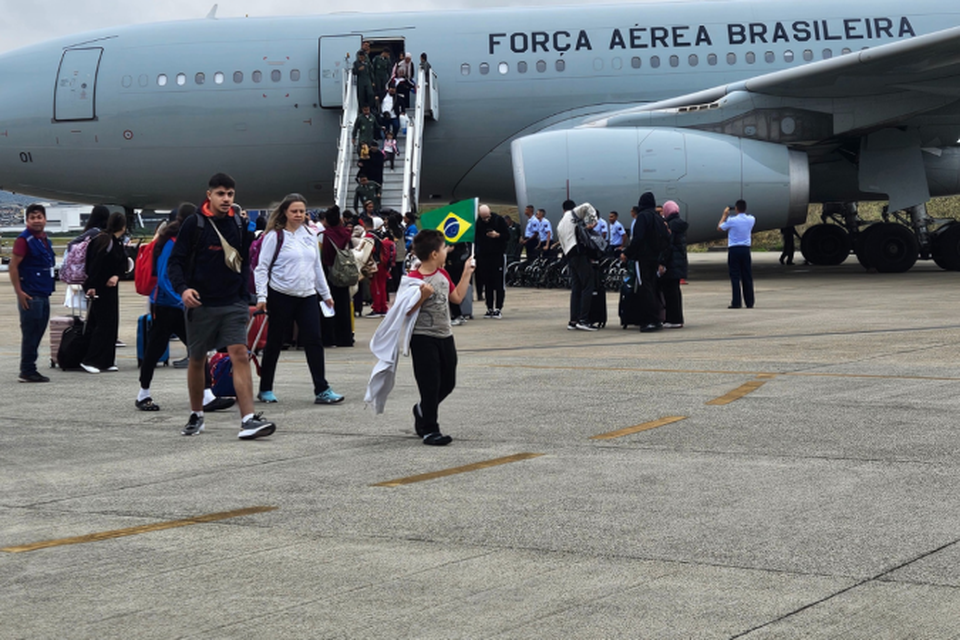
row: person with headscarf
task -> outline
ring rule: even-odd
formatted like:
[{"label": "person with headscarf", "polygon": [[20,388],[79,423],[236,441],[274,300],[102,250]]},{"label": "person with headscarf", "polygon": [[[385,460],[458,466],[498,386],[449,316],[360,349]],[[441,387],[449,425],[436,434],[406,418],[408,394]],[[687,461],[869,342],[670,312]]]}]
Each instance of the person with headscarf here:
[{"label": "person with headscarf", "polygon": [[663,306],[657,286],[657,280],[665,272],[670,248],[670,231],[658,212],[654,195],[650,192],[644,192],[638,202],[638,211],[633,227],[631,241],[621,254],[621,261],[634,260],[638,265],[641,321],[641,332],[650,332],[662,329]]},{"label": "person with headscarf", "polygon": [[687,268],[688,264],[686,248],[686,232],[690,224],[680,217],[679,206],[675,201],[667,201],[663,206],[661,214],[670,230],[670,236],[671,242],[665,270],[659,279],[660,289],[663,296],[665,308],[665,315],[664,328],[673,329],[682,328],[684,323],[680,282],[687,277]]}]

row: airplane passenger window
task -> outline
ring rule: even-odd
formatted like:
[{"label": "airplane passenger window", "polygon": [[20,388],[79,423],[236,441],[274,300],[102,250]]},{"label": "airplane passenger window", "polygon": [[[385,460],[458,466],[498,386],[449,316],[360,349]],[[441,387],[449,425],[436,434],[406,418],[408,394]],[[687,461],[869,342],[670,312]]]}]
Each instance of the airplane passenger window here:
[{"label": "airplane passenger window", "polygon": [[694,67],[698,66],[699,62],[699,57],[695,54],[691,54],[688,58],[688,62],[689,66]]},{"label": "airplane passenger window", "polygon": [[546,71],[546,62],[542,60],[538,60],[540,61],[537,61],[536,66],[538,72],[542,73]]},{"label": "airplane passenger window", "polygon": [[555,64],[555,67],[558,72],[563,72],[565,69],[565,60],[562,59],[558,59]]},{"label": "airplane passenger window", "polygon": [[813,60],[814,58],[814,54],[812,50],[806,49],[808,50],[804,50],[803,55],[803,59],[808,62]]},{"label": "airplane passenger window", "polygon": [[707,59],[708,65],[712,66],[716,66],[718,62],[718,58],[716,54],[710,53],[712,54],[709,54]]},{"label": "airplane passenger window", "polygon": [[157,79],[157,82],[158,86],[166,86],[168,79],[168,77],[164,74],[160,74]]},{"label": "airplane passenger window", "polygon": [[470,73],[470,65],[465,63],[461,65],[461,74],[465,76],[469,75]]},{"label": "airplane passenger window", "polygon": [[487,63],[481,63],[479,66],[479,71],[481,75],[487,75],[489,72],[489,64]]},{"label": "airplane passenger window", "polygon": [[257,70],[253,72],[252,71],[251,77],[252,81],[256,83],[260,83],[262,79],[262,72],[258,70]]},{"label": "airplane passenger window", "polygon": [[618,57],[615,57],[611,62],[611,67],[615,70],[621,70],[623,65],[622,59]]},{"label": "airplane passenger window", "polygon": [[498,70],[501,75],[506,75],[509,70],[509,65],[505,62],[501,62],[498,66]]},{"label": "airplane passenger window", "polygon": [[735,53],[728,53],[726,57],[726,58],[728,65],[732,65],[736,64],[737,60],[737,57]]},{"label": "airplane passenger window", "polygon": [[122,77],[121,83],[124,88],[128,88],[132,86],[132,77],[128,75],[126,75]]},{"label": "airplane passenger window", "polygon": [[271,80],[274,82],[278,82],[282,79],[282,73],[279,69],[275,69],[271,71]]},{"label": "airplane passenger window", "polygon": [[518,72],[522,74],[527,72],[528,68],[528,66],[526,62],[525,61],[522,61],[518,62],[517,67]]},{"label": "airplane passenger window", "polygon": [[148,86],[149,82],[149,77],[145,74],[141,74],[138,78],[138,82],[139,86],[144,88]]},{"label": "airplane passenger window", "polygon": [[826,59],[830,59],[833,57],[833,53],[831,49],[824,49],[822,53],[822,58],[826,60]]},{"label": "airplane passenger window", "polygon": [[224,74],[221,72],[216,72],[214,76],[214,80],[215,84],[223,84],[224,82]]},{"label": "airplane passenger window", "polygon": [[177,85],[181,86],[185,85],[186,81],[186,75],[183,73],[179,73],[176,78]]},{"label": "airplane passenger window", "polygon": [[195,76],[195,83],[198,85],[203,85],[205,82],[205,77],[204,73],[200,72],[198,72]]},{"label": "airplane passenger window", "polygon": [[671,55],[669,59],[670,66],[675,68],[679,66],[679,57],[676,55]]},{"label": "airplane passenger window", "polygon": [[301,74],[299,70],[297,69],[292,69],[290,72],[290,79],[291,81],[296,82],[300,80]]},{"label": "airplane passenger window", "polygon": [[243,82],[243,78],[244,76],[243,72],[239,71],[235,71],[233,75],[233,80],[235,84],[239,84]]},{"label": "airplane passenger window", "polygon": [[652,56],[650,60],[650,66],[653,68],[659,68],[660,64],[660,60],[659,56]]},{"label": "airplane passenger window", "polygon": [[764,55],[765,61],[767,63],[771,63],[775,62],[775,57],[776,59],[774,52],[770,51],[766,51]]},{"label": "airplane passenger window", "polygon": [[784,61],[789,62],[793,62],[794,60],[794,53],[792,50],[788,50],[784,52]]},{"label": "airplane passenger window", "polygon": [[756,60],[756,57],[754,52],[747,52],[745,55],[745,61],[749,64],[754,64]]},{"label": "airplane passenger window", "polygon": [[845,48],[847,47],[843,48],[841,53],[844,55],[848,54],[852,52],[850,48]]},{"label": "airplane passenger window", "polygon": [[641,68],[641,66],[642,62],[640,57],[633,57],[631,60],[631,64],[632,68],[637,69]]}]

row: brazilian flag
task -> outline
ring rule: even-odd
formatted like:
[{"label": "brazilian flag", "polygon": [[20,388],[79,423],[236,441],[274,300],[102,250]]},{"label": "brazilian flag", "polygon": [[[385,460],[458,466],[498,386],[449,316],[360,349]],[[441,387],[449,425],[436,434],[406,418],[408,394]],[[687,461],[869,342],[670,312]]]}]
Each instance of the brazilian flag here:
[{"label": "brazilian flag", "polygon": [[424,213],[420,215],[421,229],[436,229],[442,232],[448,244],[467,243],[475,241],[475,225],[479,200],[475,198],[458,202]]}]

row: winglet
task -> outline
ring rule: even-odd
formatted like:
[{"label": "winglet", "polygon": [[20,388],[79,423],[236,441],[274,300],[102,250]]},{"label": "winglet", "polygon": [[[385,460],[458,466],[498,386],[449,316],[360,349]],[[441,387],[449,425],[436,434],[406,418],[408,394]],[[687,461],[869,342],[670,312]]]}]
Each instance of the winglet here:
[{"label": "winglet", "polygon": [[210,19],[216,19],[216,15],[218,8],[218,4],[214,4],[210,11],[205,18]]}]

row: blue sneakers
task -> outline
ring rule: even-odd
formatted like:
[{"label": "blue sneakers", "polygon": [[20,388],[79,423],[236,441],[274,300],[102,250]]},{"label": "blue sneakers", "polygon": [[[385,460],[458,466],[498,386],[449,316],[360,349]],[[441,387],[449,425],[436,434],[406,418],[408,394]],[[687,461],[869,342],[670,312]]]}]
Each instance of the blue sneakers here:
[{"label": "blue sneakers", "polygon": [[344,400],[344,396],[336,393],[329,386],[325,391],[317,395],[315,400],[315,404],[334,404],[342,402]]},{"label": "blue sneakers", "polygon": [[260,402],[267,403],[277,403],[278,399],[277,398],[272,391],[262,391],[258,393],[257,398]]}]

